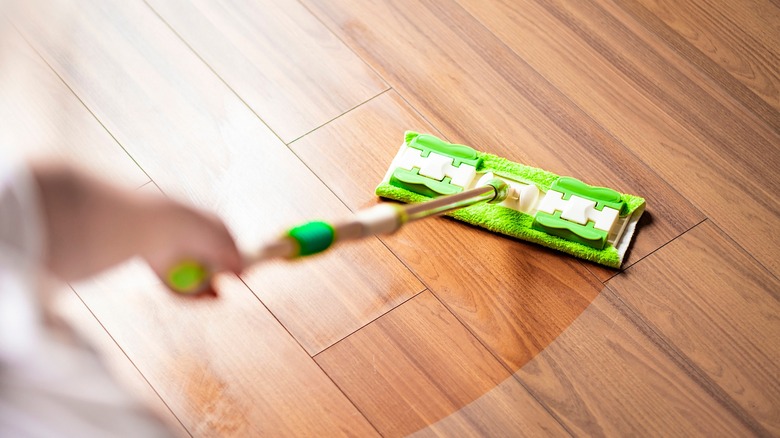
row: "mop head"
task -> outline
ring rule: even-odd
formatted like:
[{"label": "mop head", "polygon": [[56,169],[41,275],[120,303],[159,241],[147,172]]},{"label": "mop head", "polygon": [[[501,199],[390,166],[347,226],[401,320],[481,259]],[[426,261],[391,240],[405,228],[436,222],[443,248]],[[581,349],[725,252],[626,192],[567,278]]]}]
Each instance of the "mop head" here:
[{"label": "mop head", "polygon": [[423,202],[435,197],[458,193],[484,184],[493,178],[500,178],[509,185],[509,193],[505,201],[498,204],[482,203],[448,213],[453,218],[496,232],[558,250],[583,259],[614,268],[620,268],[646,201],[638,196],[619,193],[611,189],[591,186],[573,178],[560,176],[544,170],[519,164],[497,156],[477,151],[467,146],[447,143],[434,136],[408,131],[405,140],[383,180],[376,189],[376,194],[381,197],[411,203]]}]

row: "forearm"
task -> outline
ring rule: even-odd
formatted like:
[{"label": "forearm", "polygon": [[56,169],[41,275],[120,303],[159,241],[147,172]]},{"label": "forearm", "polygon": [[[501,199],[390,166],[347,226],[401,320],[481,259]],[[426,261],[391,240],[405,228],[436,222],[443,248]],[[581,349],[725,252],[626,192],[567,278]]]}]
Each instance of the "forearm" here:
[{"label": "forearm", "polygon": [[44,258],[46,267],[63,280],[72,281],[92,275],[136,255],[142,256],[161,277],[175,263],[185,258],[198,260],[215,272],[226,270],[236,272],[242,270],[242,261],[234,242],[224,224],[217,217],[163,197],[141,195],[136,192],[123,190],[62,165],[33,165],[32,172],[37,183],[46,239]]},{"label": "forearm", "polygon": [[46,238],[44,261],[49,270],[64,280],[74,280],[88,276],[114,265],[144,250],[150,244],[145,239],[147,234],[137,231],[147,223],[147,210],[139,197],[130,192],[126,192],[63,165],[34,165],[32,172],[37,183]]}]

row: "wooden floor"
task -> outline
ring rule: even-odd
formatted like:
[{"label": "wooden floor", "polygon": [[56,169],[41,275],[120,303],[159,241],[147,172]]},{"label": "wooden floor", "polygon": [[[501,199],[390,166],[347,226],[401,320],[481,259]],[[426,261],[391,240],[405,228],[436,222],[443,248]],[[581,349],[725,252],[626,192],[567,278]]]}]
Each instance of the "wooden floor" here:
[{"label": "wooden floor", "polygon": [[334,219],[378,202],[373,192],[408,129],[428,132],[518,161],[646,197],[648,208],[623,271],[611,271],[552,251],[442,219],[416,224],[394,236],[370,239],[301,263],[276,263],[253,268],[240,279],[221,277],[219,301],[189,300],[169,295],[145,266],[135,261],[63,294],[63,311],[93,340],[121,379],[167,418],[181,436],[366,436],[435,435],[780,436],[780,4],[772,0],[371,0],[60,0],[40,9],[5,38],[0,79],[0,145],[70,159],[130,189],[158,192],[218,212],[246,249],[296,222],[317,217]]}]

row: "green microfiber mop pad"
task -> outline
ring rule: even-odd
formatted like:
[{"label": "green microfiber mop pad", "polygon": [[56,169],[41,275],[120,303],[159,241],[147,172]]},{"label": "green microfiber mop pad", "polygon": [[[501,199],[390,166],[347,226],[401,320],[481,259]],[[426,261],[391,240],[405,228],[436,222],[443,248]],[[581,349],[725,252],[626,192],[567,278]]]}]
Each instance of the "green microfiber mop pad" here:
[{"label": "green microfiber mop pad", "polygon": [[[608,243],[601,249],[553,235],[533,227],[535,216],[530,214],[500,205],[490,204],[479,204],[448,213],[453,218],[496,232],[558,250],[583,259],[614,268],[619,268],[633,233],[635,225],[645,206],[645,200],[637,196],[626,194],[620,194],[620,200],[625,204],[620,213],[624,226],[619,241]],[[534,184],[542,192],[548,192],[561,177],[551,172],[517,163],[491,154],[474,151],[478,160],[475,169],[478,175],[490,172],[496,176],[528,184]],[[411,203],[428,201],[429,197],[391,183],[390,176],[398,162],[397,157],[384,181],[376,189],[376,194],[381,197]],[[399,156],[409,147],[415,147],[414,142],[417,137],[423,138],[418,134],[409,131]],[[432,136],[425,136],[427,140],[447,144]],[[449,177],[444,177],[443,182],[450,182]],[[443,151],[440,155],[446,155]]]}]

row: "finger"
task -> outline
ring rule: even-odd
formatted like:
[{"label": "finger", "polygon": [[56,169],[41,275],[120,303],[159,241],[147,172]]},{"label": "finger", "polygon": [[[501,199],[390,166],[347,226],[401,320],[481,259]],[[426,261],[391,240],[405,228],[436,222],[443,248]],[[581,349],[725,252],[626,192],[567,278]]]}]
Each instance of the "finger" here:
[{"label": "finger", "polygon": [[243,260],[237,247],[234,239],[222,221],[214,217],[209,217],[206,225],[209,229],[207,232],[208,238],[203,241],[202,255],[209,263],[216,272],[227,271],[239,274],[243,269]]}]

